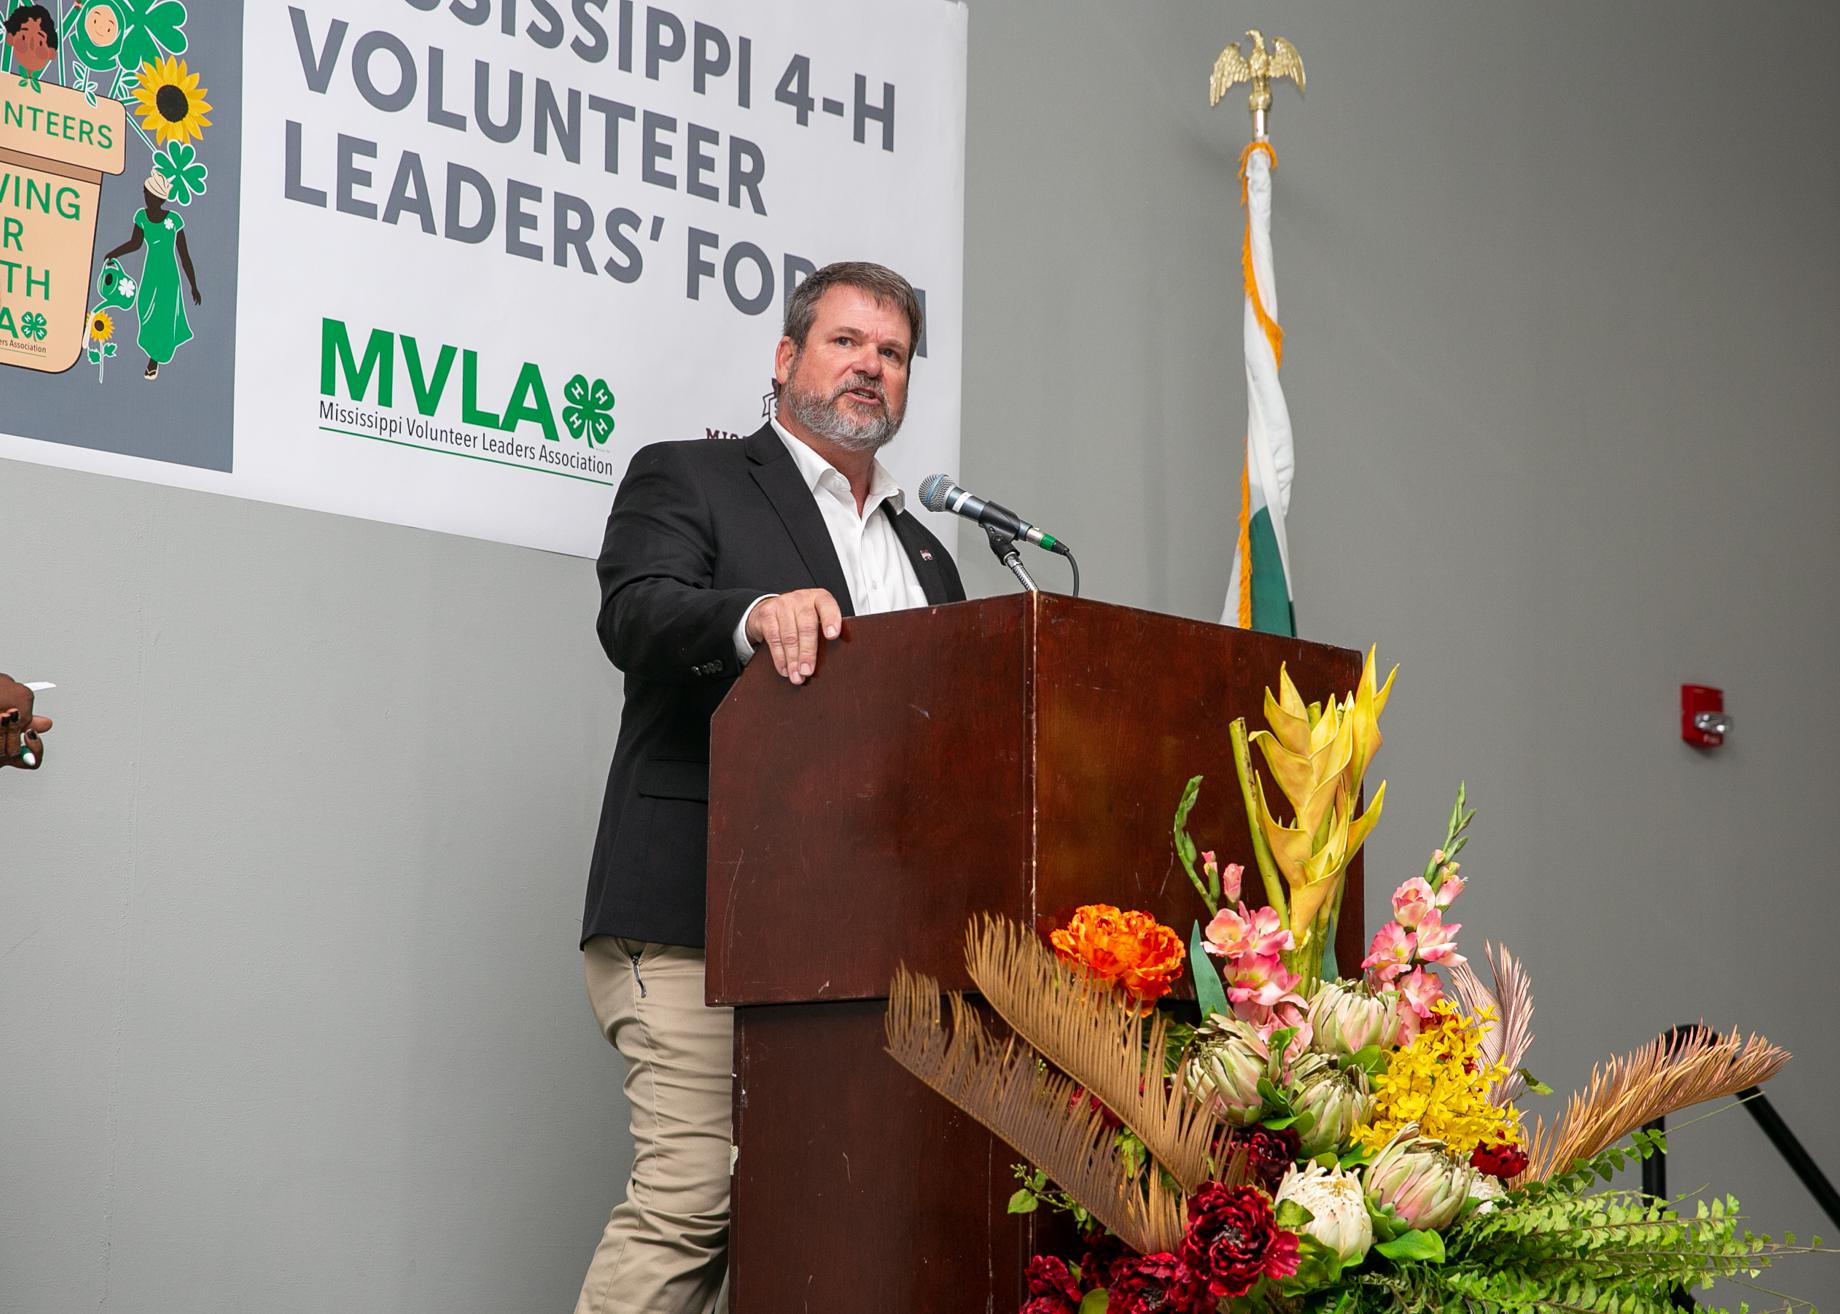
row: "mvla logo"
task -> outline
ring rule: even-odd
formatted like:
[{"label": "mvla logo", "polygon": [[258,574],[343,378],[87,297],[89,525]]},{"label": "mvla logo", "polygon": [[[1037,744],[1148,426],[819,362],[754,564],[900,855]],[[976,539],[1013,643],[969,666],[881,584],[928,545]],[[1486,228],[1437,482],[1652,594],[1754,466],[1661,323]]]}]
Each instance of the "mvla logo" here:
[{"label": "mvla logo", "polygon": [[559,443],[563,431],[596,447],[608,443],[614,430],[614,395],[605,379],[576,373],[563,384],[561,412],[554,407],[551,391],[539,364],[524,362],[505,399],[480,394],[478,352],[443,343],[425,344],[410,335],[372,328],[359,348],[346,322],[323,317],[320,368],[320,393],[327,398],[342,396],[390,410],[402,401],[430,420],[457,391],[462,423],[514,434],[525,424],[538,425],[545,439]]}]

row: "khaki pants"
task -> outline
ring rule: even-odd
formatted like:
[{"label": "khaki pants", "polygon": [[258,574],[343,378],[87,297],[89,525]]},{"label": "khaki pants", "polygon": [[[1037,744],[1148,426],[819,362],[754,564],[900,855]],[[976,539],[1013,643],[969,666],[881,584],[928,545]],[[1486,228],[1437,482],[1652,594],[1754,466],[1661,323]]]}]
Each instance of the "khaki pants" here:
[{"label": "khaki pants", "polygon": [[625,1081],[635,1158],[625,1200],[614,1209],[581,1288],[575,1314],[717,1314],[724,1309],[732,1143],[733,1011],[705,1006],[705,957],[701,950],[596,936],[583,949],[588,993],[601,1030],[629,1064]]}]

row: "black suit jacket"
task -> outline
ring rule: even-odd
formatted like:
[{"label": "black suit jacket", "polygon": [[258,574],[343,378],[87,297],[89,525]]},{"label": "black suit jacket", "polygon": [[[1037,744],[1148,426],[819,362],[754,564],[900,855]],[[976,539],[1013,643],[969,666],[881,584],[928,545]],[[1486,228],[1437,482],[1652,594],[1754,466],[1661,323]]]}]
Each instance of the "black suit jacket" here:
[{"label": "black suit jacket", "polygon": [[[842,569],[814,496],[770,423],[744,441],[700,440],[656,444],[637,451],[614,499],[598,568],[602,596],[596,629],[609,658],[625,675],[625,701],[590,869],[581,940],[604,934],[688,946],[704,944],[710,718],[741,670],[732,636],[748,606],[761,595],[822,586],[835,596],[845,617],[855,614]],[[892,520],[929,603],[963,601],[965,593],[951,556],[916,517],[903,511]]]}]

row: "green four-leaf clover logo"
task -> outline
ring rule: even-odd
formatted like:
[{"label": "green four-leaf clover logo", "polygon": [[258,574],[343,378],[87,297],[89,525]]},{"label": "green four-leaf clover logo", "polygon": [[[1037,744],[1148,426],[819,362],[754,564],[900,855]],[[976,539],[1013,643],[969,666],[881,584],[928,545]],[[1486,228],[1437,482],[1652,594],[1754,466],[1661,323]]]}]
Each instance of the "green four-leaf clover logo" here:
[{"label": "green four-leaf clover logo", "polygon": [[31,312],[22,316],[20,320],[20,330],[24,337],[35,340],[43,340],[48,334],[47,318],[43,313]]},{"label": "green four-leaf clover logo", "polygon": [[188,143],[172,142],[153,158],[154,169],[171,185],[169,198],[174,204],[185,205],[206,191],[207,166],[198,160],[196,149]]},{"label": "green four-leaf clover logo", "polygon": [[157,62],[165,53],[182,54],[188,47],[184,29],[188,15],[184,0],[87,0],[66,14],[62,33],[74,56],[91,73],[117,68],[133,72],[150,62]]},{"label": "green four-leaf clover logo", "polygon": [[591,385],[585,375],[578,373],[567,382],[563,392],[568,405],[564,407],[563,419],[568,432],[575,438],[587,437],[594,444],[606,444],[616,426],[611,413],[616,400],[605,380],[597,377]]}]

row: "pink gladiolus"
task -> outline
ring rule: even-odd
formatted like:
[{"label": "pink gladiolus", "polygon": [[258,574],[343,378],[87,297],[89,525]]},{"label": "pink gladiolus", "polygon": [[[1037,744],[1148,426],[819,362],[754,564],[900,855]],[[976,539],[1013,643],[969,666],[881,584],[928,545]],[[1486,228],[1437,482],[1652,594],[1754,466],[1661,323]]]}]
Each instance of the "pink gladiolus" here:
[{"label": "pink gladiolus", "polygon": [[1401,981],[1399,987],[1402,999],[1417,1017],[1422,1019],[1430,1016],[1434,1004],[1443,997],[1441,982],[1435,974],[1420,968],[1413,971]]},{"label": "pink gladiolus", "polygon": [[1463,891],[1467,882],[1453,870],[1445,876],[1438,886],[1435,897],[1437,909],[1447,909]]},{"label": "pink gladiolus", "polygon": [[1402,884],[1394,893],[1392,899],[1395,918],[1398,923],[1407,928],[1416,928],[1425,914],[1436,906],[1436,896],[1427,880],[1421,877],[1413,877]]},{"label": "pink gladiolus", "polygon": [[1290,995],[1273,1010],[1271,1018],[1257,1026],[1258,1034],[1268,1045],[1275,1031],[1293,1027],[1296,1032],[1284,1051],[1284,1062],[1291,1062],[1308,1050],[1313,1038],[1313,1031],[1306,1015],[1298,1016],[1307,1007],[1299,996]]},{"label": "pink gladiolus", "polygon": [[1204,951],[1212,955],[1231,958],[1241,952],[1249,931],[1248,920],[1232,909],[1223,907],[1211,920],[1203,931]]},{"label": "pink gladiolus", "polygon": [[1404,999],[1396,999],[1394,1012],[1397,1030],[1391,1043],[1402,1047],[1411,1043],[1423,1030],[1423,1021]]},{"label": "pink gladiolus", "polygon": [[1455,934],[1462,928],[1460,924],[1444,925],[1440,911],[1434,908],[1425,913],[1417,928],[1417,957],[1424,962],[1458,966],[1467,961],[1456,952]]},{"label": "pink gladiolus", "polygon": [[1244,865],[1231,863],[1223,869],[1218,868],[1216,854],[1212,851],[1204,851],[1201,855],[1204,873],[1211,881],[1217,879],[1220,884],[1222,904],[1232,905],[1240,903]]},{"label": "pink gladiolus", "polygon": [[1237,911],[1224,909],[1213,918],[1204,932],[1208,951],[1231,958],[1273,956],[1294,946],[1292,935],[1282,924],[1276,911],[1267,907],[1250,912],[1242,902]]},{"label": "pink gladiolus", "polygon": [[1287,1061],[1307,1051],[1312,1039],[1308,1002],[1294,991],[1301,982],[1300,976],[1287,970],[1275,955],[1241,959],[1239,968],[1230,974],[1228,996],[1233,1005],[1235,1016],[1255,1026],[1260,1039],[1268,1044],[1274,1033],[1282,1029],[1292,1029],[1295,1034],[1286,1046],[1285,1057]]},{"label": "pink gladiolus", "polygon": [[1251,916],[1251,934],[1252,940],[1249,951],[1258,955],[1272,955],[1294,948],[1294,941],[1291,931],[1284,926],[1277,911],[1268,907],[1257,909]]},{"label": "pink gladiolus", "polygon": [[1270,1009],[1301,983],[1301,976],[1286,969],[1276,953],[1264,955],[1242,955],[1237,957],[1231,972],[1227,994],[1230,1001],[1236,1004],[1250,1004],[1259,1009]]},{"label": "pink gladiolus", "polygon": [[1389,983],[1411,968],[1416,952],[1416,940],[1414,935],[1395,921],[1383,926],[1374,936],[1369,955],[1360,965],[1365,969],[1372,969],[1380,982]]}]

